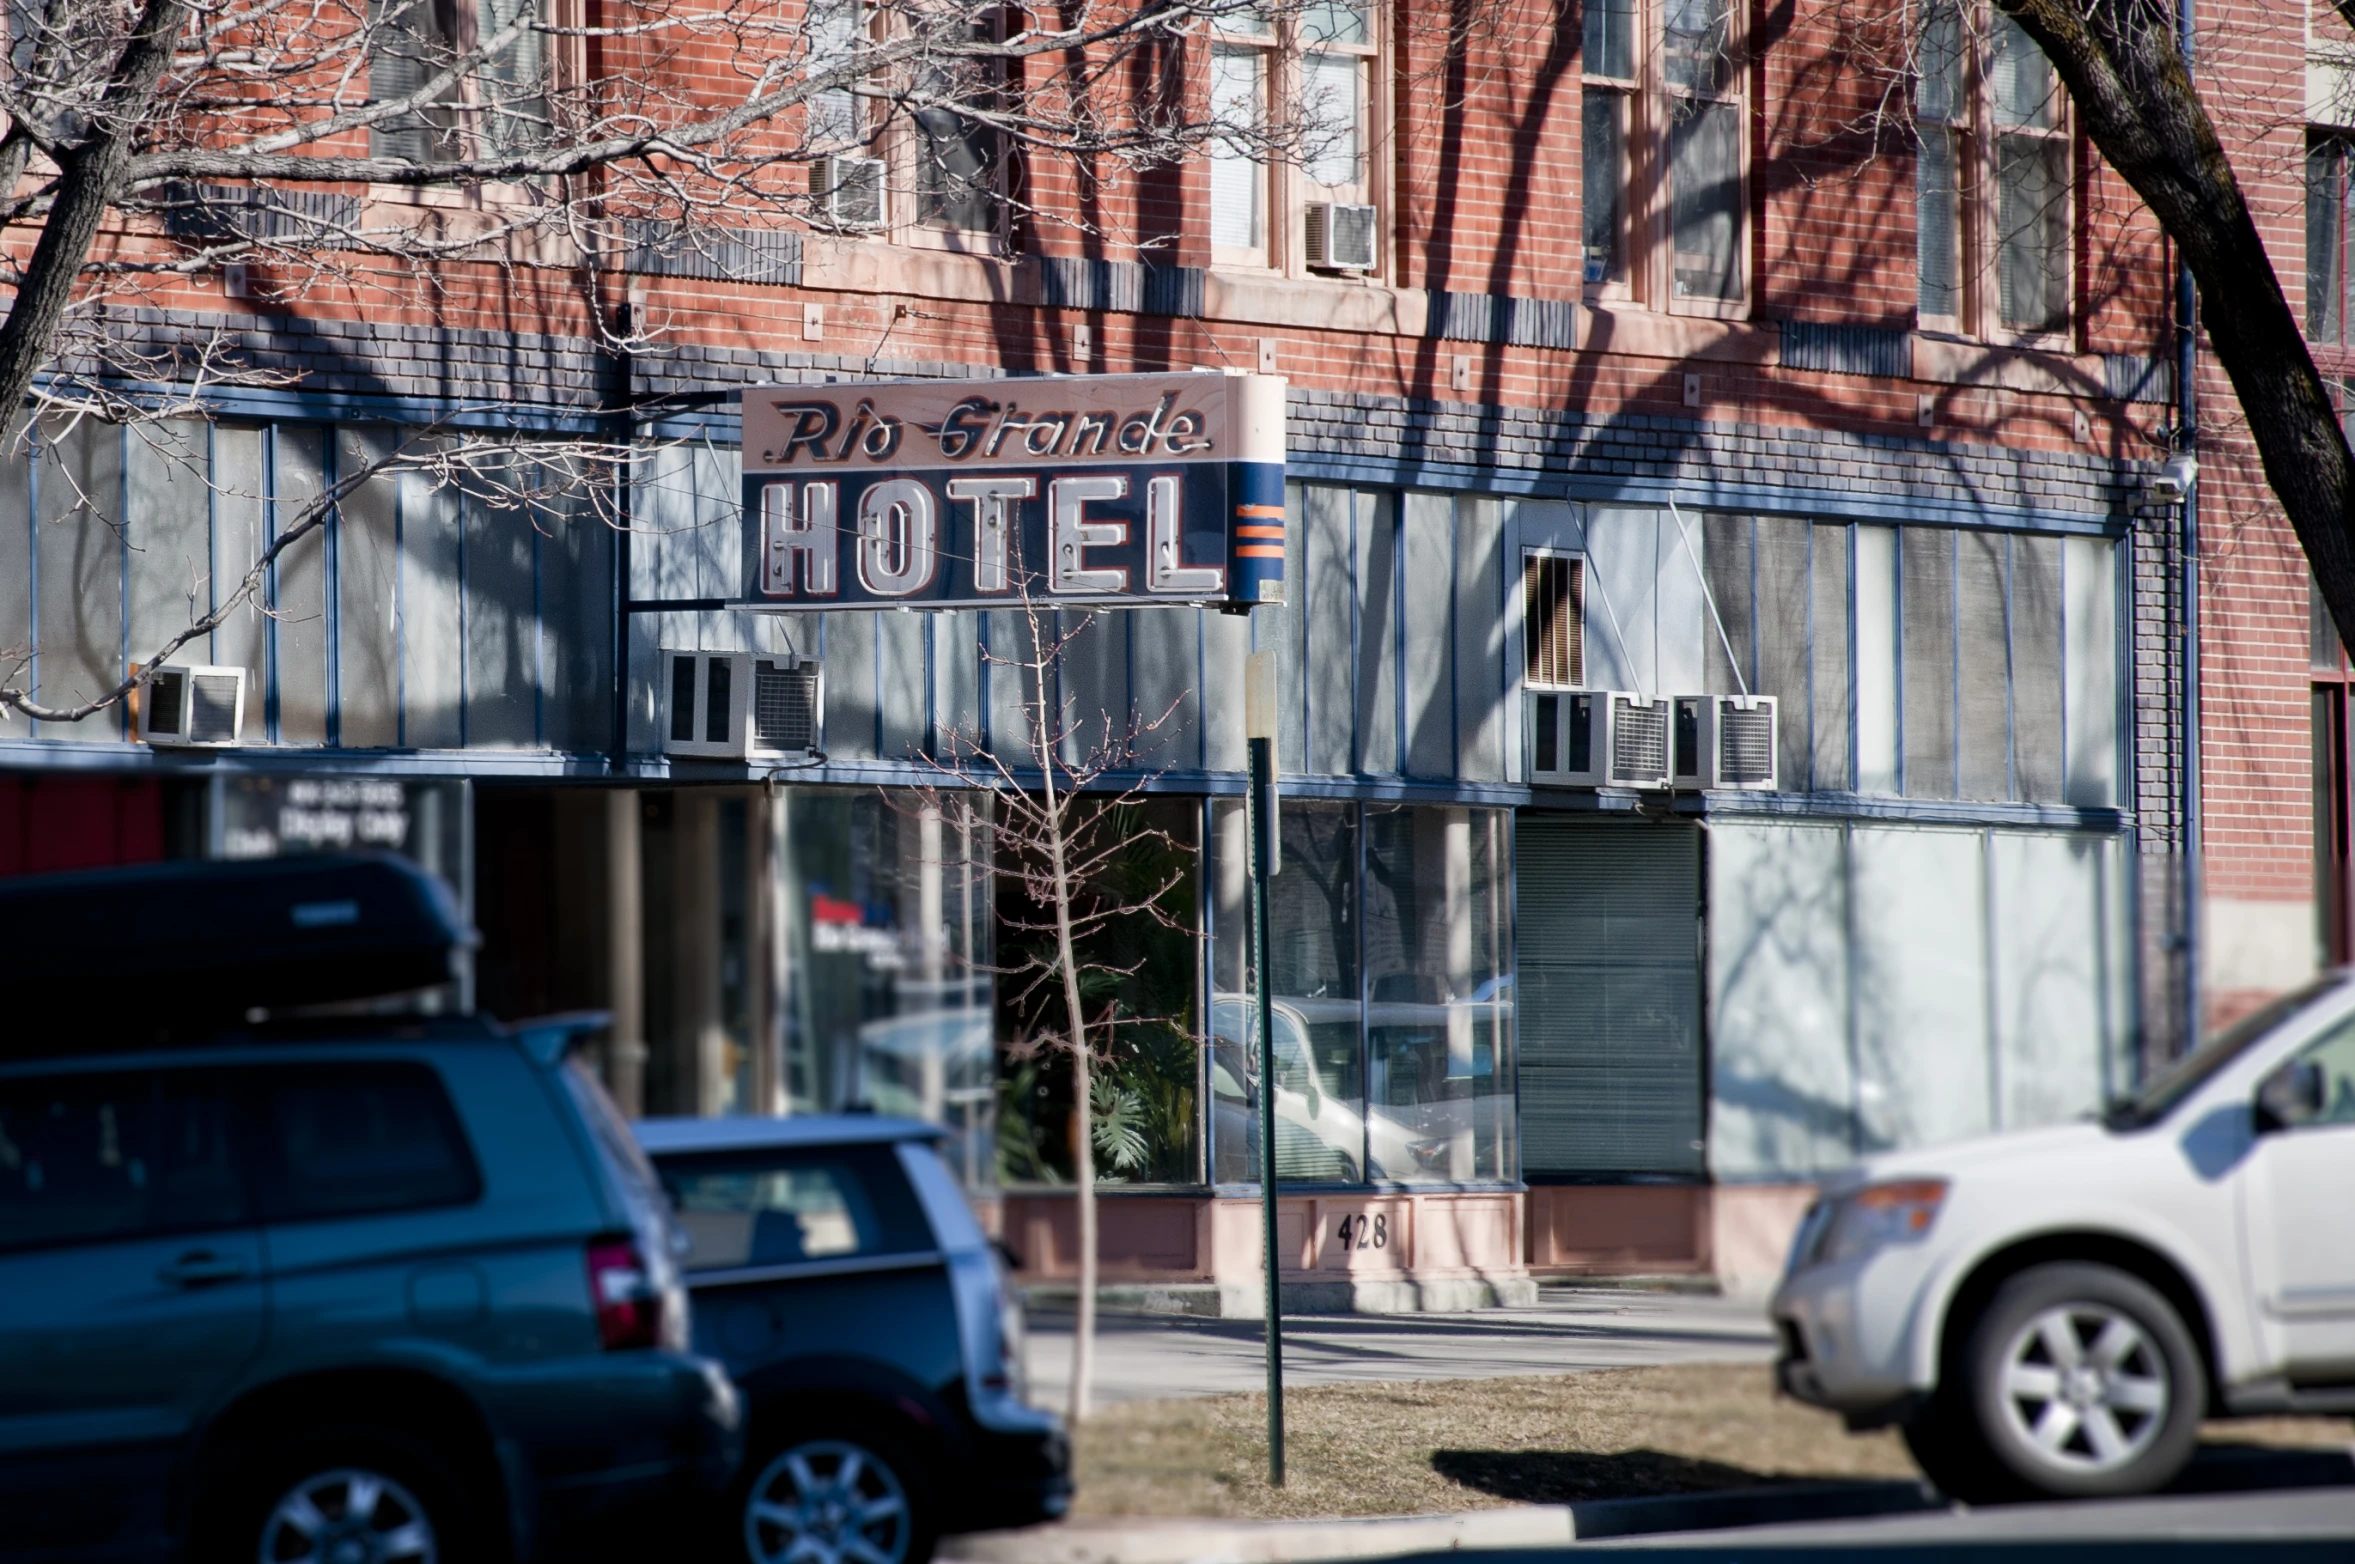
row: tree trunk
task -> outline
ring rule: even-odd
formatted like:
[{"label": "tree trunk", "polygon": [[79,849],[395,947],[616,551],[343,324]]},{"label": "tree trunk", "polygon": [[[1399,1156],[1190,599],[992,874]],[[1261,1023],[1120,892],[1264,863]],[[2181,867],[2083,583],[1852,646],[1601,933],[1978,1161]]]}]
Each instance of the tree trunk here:
[{"label": "tree trunk", "polygon": [[185,0],[146,0],[93,117],[88,137],[60,154],[55,196],[5,322],[0,322],[0,411],[11,417],[54,352],[54,338],[70,306],[80,269],[124,179],[139,128],[146,117],[186,19]]},{"label": "tree trunk", "polygon": [[2211,345],[2240,402],[2270,485],[2297,534],[2342,637],[2355,645],[2355,464],[2331,401],[2176,39],[2172,7],[2141,0],[1996,0],[2046,53],[2067,88],[2092,144],[2144,200],[2179,248],[2199,287],[2202,319]]}]

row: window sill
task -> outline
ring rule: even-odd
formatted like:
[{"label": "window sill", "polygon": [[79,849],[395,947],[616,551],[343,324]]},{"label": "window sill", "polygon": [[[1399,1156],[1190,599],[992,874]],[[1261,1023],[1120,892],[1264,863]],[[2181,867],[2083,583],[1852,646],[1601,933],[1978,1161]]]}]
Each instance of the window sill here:
[{"label": "window sill", "polygon": [[2032,347],[2007,346],[1916,331],[1913,344],[1912,379],[1936,384],[1983,387],[2078,398],[2107,398],[2108,392],[2102,356]]}]

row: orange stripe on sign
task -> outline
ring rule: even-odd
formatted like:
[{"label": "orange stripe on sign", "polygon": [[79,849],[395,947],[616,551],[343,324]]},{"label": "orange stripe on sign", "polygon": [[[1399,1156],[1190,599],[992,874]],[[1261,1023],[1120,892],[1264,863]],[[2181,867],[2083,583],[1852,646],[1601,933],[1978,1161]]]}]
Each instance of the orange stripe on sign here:
[{"label": "orange stripe on sign", "polygon": [[1276,519],[1283,519],[1284,513],[1282,506],[1250,505],[1237,505],[1236,512],[1237,516]]},{"label": "orange stripe on sign", "polygon": [[1261,545],[1240,545],[1234,551],[1237,556],[1243,558],[1269,558],[1282,559],[1285,551],[1280,547],[1273,547]]},{"label": "orange stripe on sign", "polygon": [[1281,540],[1285,534],[1283,528],[1260,525],[1239,525],[1234,529],[1238,537]]}]

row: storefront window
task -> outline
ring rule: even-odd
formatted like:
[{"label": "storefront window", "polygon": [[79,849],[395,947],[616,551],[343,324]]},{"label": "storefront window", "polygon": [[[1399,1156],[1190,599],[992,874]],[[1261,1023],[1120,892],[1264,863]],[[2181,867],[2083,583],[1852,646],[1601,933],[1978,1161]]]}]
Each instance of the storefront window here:
[{"label": "storefront window", "polygon": [[1367,988],[1368,1155],[1374,1179],[1463,1181],[1514,1177],[1510,974],[1505,952],[1507,817],[1498,811],[1390,806],[1366,809],[1365,904]]},{"label": "storefront window", "polygon": [[[1090,868],[1073,899],[1082,992],[1095,1058],[1091,1096],[1095,1177],[1112,1184],[1196,1184],[1202,1179],[1196,890],[1200,809],[1193,800],[1161,799],[1107,805],[1083,818],[1073,839],[1073,857]],[[1054,910],[1020,869],[1011,840],[1000,838],[997,886],[1000,1066],[999,1171],[1008,1183],[1064,1183],[1074,1176],[1072,1073],[1063,1042],[1068,1026],[1063,984],[1053,972]]]},{"label": "storefront window", "polygon": [[780,790],[784,917],[787,951],[783,1020],[786,1095],[796,1111],[827,1111],[855,1103],[944,1125],[952,1133],[947,1155],[970,1189],[992,1182],[996,1166],[989,877],[990,825],[980,807],[890,799],[872,792],[793,787]]},{"label": "storefront window", "polygon": [[[1515,1178],[1507,817],[1497,811],[1399,806],[1375,807],[1286,799],[1278,811],[1283,862],[1270,890],[1278,1178],[1304,1182],[1470,1181]],[[1213,1041],[1210,1065],[1213,1181],[1244,1184],[1259,1179],[1259,1072],[1249,971],[1248,840],[1243,806],[1223,800],[1212,805]]]}]

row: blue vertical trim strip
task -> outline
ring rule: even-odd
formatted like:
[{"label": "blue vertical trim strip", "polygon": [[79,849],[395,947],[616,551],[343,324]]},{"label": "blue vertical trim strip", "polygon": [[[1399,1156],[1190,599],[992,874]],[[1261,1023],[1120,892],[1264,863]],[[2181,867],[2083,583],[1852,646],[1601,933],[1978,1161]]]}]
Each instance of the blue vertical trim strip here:
[{"label": "blue vertical trim strip", "polygon": [[1949,530],[1948,537],[1950,560],[1950,666],[1952,673],[1950,684],[1950,715],[1952,796],[1962,797],[1961,754],[1964,738],[1961,695],[1963,678],[1962,645],[1961,565],[1959,546],[1960,530]]},{"label": "blue vertical trim strip", "polygon": [[[205,483],[207,542],[206,598],[208,612],[217,610],[220,602],[219,581],[219,542],[217,425],[208,418],[205,430]],[[206,636],[205,658],[208,663],[221,663],[217,629]]]},{"label": "blue vertical trim strip", "polygon": [[461,483],[456,510],[458,537],[456,584],[458,632],[457,637],[457,669],[459,676],[458,707],[458,742],[461,749],[468,747],[470,736],[471,676],[470,641],[471,610],[469,570],[471,553],[470,542],[473,502]]},{"label": "blue vertical trim strip", "polygon": [[[1763,678],[1758,582],[1759,522],[1755,514],[1745,518],[1749,531],[1749,566],[1750,630],[1748,651],[1749,663],[1744,678],[1751,693],[1757,694]],[[1703,553],[1706,553],[1706,522],[1704,517]]]},{"label": "blue vertical trim strip", "polygon": [[[545,748],[548,742],[545,715],[547,685],[546,630],[544,615],[544,582],[545,560],[544,539],[540,527],[533,523],[527,511],[525,521],[531,536],[532,562],[532,614],[534,743]],[[534,489],[539,486],[542,476],[535,474]]]},{"label": "blue vertical trim strip", "polygon": [[393,630],[395,722],[395,743],[405,748],[408,742],[407,733],[406,583],[407,569],[405,510],[409,485],[397,471],[393,476]]},{"label": "blue vertical trim strip", "polygon": [[2003,541],[2003,586],[2004,646],[2005,662],[2007,798],[2017,800],[2020,795],[2017,758],[2016,708],[2017,659],[2014,644],[2014,618],[2013,575],[2017,541],[2007,536]]},{"label": "blue vertical trim strip", "polygon": [[[328,746],[341,746],[340,585],[340,502],[330,505],[324,521],[323,598],[322,626],[325,639],[325,736]],[[321,427],[322,461],[322,492],[331,492],[337,480],[341,427],[332,424]]]},{"label": "blue vertical trim strip", "polygon": [[[265,731],[270,744],[280,742],[280,691],[278,609],[279,567],[274,560],[264,581],[268,611],[264,615],[265,705]],[[261,506],[265,546],[277,539],[277,449],[279,425],[274,422],[265,425],[262,434],[262,463],[263,491]]]},{"label": "blue vertical trim strip", "polygon": [[[1348,526],[1345,543],[1349,609],[1348,654],[1350,730],[1347,747],[1347,769],[1361,774],[1366,770],[1361,720],[1366,692],[1362,689],[1362,625],[1361,596],[1363,588],[1359,567],[1361,552],[1359,536],[1361,492],[1354,488],[1343,490],[1347,497]],[[1361,868],[1363,854],[1361,842],[1360,853]]]},{"label": "blue vertical trim strip", "polygon": [[[820,676],[824,680],[827,666],[827,638],[828,626],[831,615],[817,615],[817,638],[816,653],[819,660]],[[821,707],[818,724],[818,737],[821,750],[830,748],[828,729],[829,714]],[[617,750],[621,747],[620,739],[617,735]],[[986,638],[986,626],[983,633]]]},{"label": "blue vertical trim strip", "polygon": [[1402,777],[1408,773],[1407,666],[1409,653],[1404,582],[1406,554],[1405,522],[1406,506],[1404,492],[1390,495],[1393,514],[1391,520],[1394,646],[1392,660],[1394,695],[1394,772]]},{"label": "blue vertical trim strip", "polygon": [[1816,687],[1816,621],[1815,617],[1816,585],[1815,580],[1818,525],[1810,523],[1806,529],[1805,582],[1805,602],[1803,616],[1804,694],[1807,738],[1805,783],[1810,792],[1819,785],[1815,772],[1818,749],[1818,693]]},{"label": "blue vertical trim strip", "polygon": [[[39,424],[35,419],[27,429],[28,492],[26,541],[28,550],[28,628],[27,687],[33,699],[40,699],[41,599],[39,533],[41,444]],[[36,736],[41,732],[40,724],[28,724]]]},{"label": "blue vertical trim strip", "polygon": [[1843,529],[1846,558],[1846,584],[1845,589],[1847,660],[1847,730],[1848,783],[1851,790],[1861,792],[1860,700],[1858,606],[1859,586],[1858,567],[1858,525],[1850,521]]},{"label": "blue vertical trim strip", "polygon": [[[117,425],[118,460],[117,503],[122,524],[117,530],[119,571],[118,652],[117,679],[129,677],[131,592],[130,587],[131,526],[129,498],[129,425]],[[128,742],[134,737],[129,721],[129,701],[118,702],[112,715],[120,738]]]},{"label": "blue vertical trim strip", "polygon": [[2061,685],[2059,705],[2060,727],[2060,801],[2067,801],[2070,793],[2072,746],[2069,719],[2069,696],[2072,670],[2069,648],[2069,606],[2070,602],[2068,552],[2065,543],[2057,550],[2059,644],[2056,650],[2056,665],[2060,672]]},{"label": "blue vertical trim strip", "polygon": [[[1195,616],[1196,683],[1194,687],[1197,765],[1204,770],[1209,769],[1209,750],[1208,729],[1210,718],[1204,694],[1208,687],[1207,666],[1207,626],[1210,621],[1208,609],[1193,609]],[[1207,1104],[1208,1096],[1199,1099]]]},{"label": "blue vertical trim strip", "polygon": [[1444,649],[1448,678],[1450,756],[1449,775],[1452,780],[1462,775],[1462,713],[1460,651],[1461,528],[1460,507],[1466,500],[1451,495],[1444,497],[1447,508],[1447,528],[1445,540],[1449,555]]},{"label": "blue vertical trim strip", "polygon": [[1890,587],[1892,594],[1892,640],[1894,726],[1895,740],[1894,771],[1897,795],[1907,797],[1909,780],[1906,760],[1905,637],[1903,585],[1906,575],[1904,562],[1909,528],[1894,528],[1892,549],[1893,571]]}]

